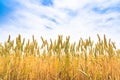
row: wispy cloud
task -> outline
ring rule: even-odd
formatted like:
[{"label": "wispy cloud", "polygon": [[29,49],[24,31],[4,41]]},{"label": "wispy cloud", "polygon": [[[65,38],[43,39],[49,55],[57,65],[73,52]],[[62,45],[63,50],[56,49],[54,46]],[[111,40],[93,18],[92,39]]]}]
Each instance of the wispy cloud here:
[{"label": "wispy cloud", "polygon": [[[120,35],[119,37],[120,31],[120,26],[119,28],[120,22],[120,6],[119,8],[120,1],[118,0],[91,0],[93,1],[87,0],[13,0],[9,3],[5,2],[5,4],[10,5],[11,5],[10,9],[14,9],[13,11],[9,12],[8,11],[9,17],[6,18],[6,21],[3,20],[3,17],[0,21],[4,21],[0,23],[0,33],[5,36],[0,36],[0,40],[3,41],[7,38],[8,34],[14,35],[17,36],[17,34],[21,34],[25,37],[29,37],[28,38],[34,34],[36,37],[37,38],[39,39],[40,36],[43,36],[48,39],[51,37],[53,38],[57,37],[58,34],[63,34],[64,36],[69,35],[71,36],[71,41],[75,41],[79,39],[81,37],[86,38],[90,36],[94,38],[92,39],[96,39],[96,34],[105,34],[110,38],[111,38],[118,43],[120,43]],[[5,18],[6,16],[7,15],[3,16]]]}]

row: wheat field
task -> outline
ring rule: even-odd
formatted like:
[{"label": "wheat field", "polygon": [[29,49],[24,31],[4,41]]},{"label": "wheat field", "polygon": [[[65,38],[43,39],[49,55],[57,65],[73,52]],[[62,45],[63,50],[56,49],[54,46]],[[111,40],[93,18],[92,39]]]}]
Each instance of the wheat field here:
[{"label": "wheat field", "polygon": [[17,40],[11,40],[11,36],[8,37],[8,40],[3,43],[0,43],[0,80],[120,80],[120,49],[116,48],[115,43],[110,40],[112,39],[107,39],[105,35],[102,39],[99,35],[97,35],[98,39],[96,43],[89,38],[84,40],[81,38],[76,42],[71,43],[70,40],[70,36],[67,36],[65,40],[63,40],[63,36],[62,35],[58,35],[58,39],[54,40],[50,39],[49,41],[45,40],[42,36],[41,38],[40,36],[42,44],[40,46],[37,41],[37,39],[36,41],[33,35],[32,37],[32,41],[29,40],[25,41],[25,39],[20,37],[22,36],[20,35],[15,39]]}]

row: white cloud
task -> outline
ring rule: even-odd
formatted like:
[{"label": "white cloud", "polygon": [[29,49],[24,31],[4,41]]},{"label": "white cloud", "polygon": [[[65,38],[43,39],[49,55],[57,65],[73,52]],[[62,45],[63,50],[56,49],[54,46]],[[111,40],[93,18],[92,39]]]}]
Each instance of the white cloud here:
[{"label": "white cloud", "polygon": [[[0,32],[3,36],[4,34],[4,39],[1,35],[0,40],[0,41],[4,41],[7,37],[9,33],[10,34],[13,36],[17,36],[17,34],[22,34],[24,38],[25,37],[29,38],[34,34],[38,40],[41,37],[39,36],[43,36],[47,39],[51,38],[52,36],[53,40],[55,37],[56,39],[58,34],[63,34],[64,36],[69,35],[71,36],[71,41],[76,41],[81,37],[86,38],[90,36],[94,39],[96,40],[97,34],[105,34],[110,38],[118,43],[120,43],[120,38],[119,34],[120,28],[119,29],[120,22],[119,24],[120,18],[120,13],[118,12],[112,12],[101,14],[98,13],[92,10],[92,8],[97,7],[101,9],[108,8],[114,5],[118,4],[119,0],[91,0],[93,1],[87,0],[53,0],[54,2],[54,6],[50,7],[47,7],[40,4],[40,0],[33,0],[35,1],[29,0],[18,0],[15,2],[18,2],[20,6],[18,6],[11,16],[11,18],[7,21],[10,23],[2,25],[1,29],[0,27]],[[72,14],[74,14],[74,16],[68,14],[67,9],[74,12],[69,13]],[[50,30],[45,28],[45,26],[51,27],[52,29]],[[53,22],[55,21],[50,21],[53,19],[58,23]]]}]

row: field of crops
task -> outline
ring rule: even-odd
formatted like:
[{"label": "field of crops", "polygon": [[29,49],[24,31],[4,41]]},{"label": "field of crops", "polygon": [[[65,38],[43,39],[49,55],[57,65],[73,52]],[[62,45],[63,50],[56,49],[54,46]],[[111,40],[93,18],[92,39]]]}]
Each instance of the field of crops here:
[{"label": "field of crops", "polygon": [[34,38],[34,36],[32,37],[32,41],[28,40],[27,41],[19,35],[18,36],[15,40],[11,40],[11,37],[9,36],[7,41],[3,43],[0,43],[0,80],[120,80],[120,49],[117,49],[114,42],[113,43],[110,39],[106,39],[105,34],[103,38],[102,38],[98,35],[97,34],[98,40],[96,43],[91,40],[91,38],[85,39],[84,41],[81,37],[77,42],[71,43],[70,40],[70,36],[67,36],[65,40],[63,40],[63,36],[62,35],[58,35],[58,39],[56,40],[45,40],[41,36],[41,40],[42,44],[40,46],[38,43]]}]

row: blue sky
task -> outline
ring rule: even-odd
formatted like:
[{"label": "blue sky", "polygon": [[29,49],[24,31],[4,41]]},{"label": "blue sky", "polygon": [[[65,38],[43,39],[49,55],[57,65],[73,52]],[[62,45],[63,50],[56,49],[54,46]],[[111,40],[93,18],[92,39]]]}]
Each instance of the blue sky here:
[{"label": "blue sky", "polygon": [[110,38],[118,44],[120,44],[120,5],[120,0],[0,0],[0,34],[1,34],[0,38],[0,42],[3,42],[8,39],[7,38],[9,34],[11,35],[13,39],[19,34],[20,34],[24,37],[29,38],[31,38],[32,35],[35,35],[35,38],[38,39],[42,36],[47,39],[52,38],[54,39],[57,38],[57,35],[60,34],[65,36],[70,35],[71,37],[71,41],[79,41],[77,40],[81,37],[85,39],[85,38],[92,37],[92,39],[96,41],[97,36],[95,35],[100,34],[102,37],[104,33],[109,38]]}]

